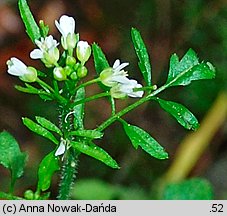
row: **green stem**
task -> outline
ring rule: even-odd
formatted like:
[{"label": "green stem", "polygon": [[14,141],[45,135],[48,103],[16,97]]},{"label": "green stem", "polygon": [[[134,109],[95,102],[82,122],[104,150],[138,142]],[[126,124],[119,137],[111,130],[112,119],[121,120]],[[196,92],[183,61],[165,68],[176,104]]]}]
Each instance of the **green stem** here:
[{"label": "green stem", "polygon": [[108,119],[99,126],[96,130],[103,131],[105,129],[114,122],[119,119],[120,119],[120,117],[124,115],[130,111],[134,109],[145,102],[146,102],[152,99],[152,97],[156,96],[158,94],[162,91],[166,89],[170,85],[163,85],[163,86],[159,88],[150,94],[143,98],[142,98],[129,106],[122,110],[117,113]]},{"label": "green stem", "polygon": [[95,95],[92,96],[81,100],[75,102],[70,105],[71,108],[75,107],[77,105],[92,101],[93,100],[95,100],[102,97],[110,96],[110,93],[109,92],[105,92],[103,93],[102,93]]},{"label": "green stem", "polygon": [[109,98],[111,106],[111,114],[112,116],[116,114],[116,111],[115,102],[114,98],[110,96]]},{"label": "green stem", "polygon": [[85,87],[92,84],[99,82],[101,80],[99,78],[95,78],[97,79],[89,80],[89,81],[82,84],[75,88],[75,92],[79,89],[83,87]]},{"label": "green stem", "polygon": [[61,181],[59,190],[59,194],[57,198],[60,200],[66,200],[70,198],[70,193],[74,183],[76,177],[78,162],[78,155],[77,157],[71,148],[67,153],[67,158],[64,162],[62,169],[61,177]]},{"label": "green stem", "polygon": [[43,81],[41,79],[37,78],[37,80],[36,80],[39,85],[46,91],[48,91],[48,92],[53,94],[56,99],[61,104],[66,104],[67,102],[67,100],[58,93],[60,92],[56,92],[53,88]]},{"label": "green stem", "polygon": [[[59,193],[57,198],[61,200],[65,200],[70,198],[70,193],[76,178],[77,169],[78,161],[78,157],[79,153],[75,151],[75,150],[71,148],[65,153],[65,156],[61,172],[61,180],[59,186]],[[64,138],[72,142],[73,138],[70,134],[70,131],[72,131],[74,127],[73,126],[73,118],[69,117],[70,118],[66,118],[69,112],[73,111],[72,110],[64,106],[62,106],[60,111],[60,128],[62,129],[64,136]]]}]

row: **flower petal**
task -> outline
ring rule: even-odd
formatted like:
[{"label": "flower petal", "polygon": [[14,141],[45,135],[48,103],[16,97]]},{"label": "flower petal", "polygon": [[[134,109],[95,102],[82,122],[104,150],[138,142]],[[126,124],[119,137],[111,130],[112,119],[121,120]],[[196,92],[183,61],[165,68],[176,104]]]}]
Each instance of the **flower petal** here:
[{"label": "flower petal", "polygon": [[60,17],[59,22],[59,24],[55,19],[55,24],[58,29],[64,38],[66,38],[69,33],[73,34],[75,31],[75,21],[73,17],[70,17],[66,15],[64,15]]},{"label": "flower petal", "polygon": [[118,59],[116,60],[115,61],[113,65],[113,69],[117,68],[120,64],[120,60]]},{"label": "flower petal", "polygon": [[55,153],[55,156],[58,156],[64,154],[66,149],[64,142],[61,142],[58,148]]},{"label": "flower petal", "polygon": [[33,59],[42,59],[43,57],[43,52],[39,49],[35,49],[30,53],[30,57]]},{"label": "flower petal", "polygon": [[11,58],[11,59],[7,61],[8,69],[8,71],[7,72],[12,75],[19,76],[21,76],[27,73],[27,66],[20,60],[14,57]]}]

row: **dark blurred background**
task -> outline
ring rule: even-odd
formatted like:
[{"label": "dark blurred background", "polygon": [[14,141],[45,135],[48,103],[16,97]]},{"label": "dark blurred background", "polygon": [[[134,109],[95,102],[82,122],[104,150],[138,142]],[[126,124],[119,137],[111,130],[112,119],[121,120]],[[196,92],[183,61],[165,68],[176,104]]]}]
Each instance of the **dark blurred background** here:
[{"label": "dark blurred background", "polygon": [[[191,86],[172,88],[160,95],[164,98],[184,104],[202,121],[208,114],[220,92],[226,92],[227,80],[227,0],[132,0],[114,0],[110,1],[102,0],[38,0],[40,1],[30,0],[29,4],[37,21],[42,19],[50,26],[51,32],[57,38],[61,37],[54,26],[54,20],[59,18],[63,14],[72,15],[76,20],[76,31],[80,33],[80,38],[91,43],[95,41],[102,47],[111,65],[118,58],[131,64],[128,68],[130,76],[142,82],[142,78],[137,65],[137,60],[130,37],[131,26],[140,30],[149,50],[153,71],[153,83],[160,86],[166,81],[170,55],[175,52],[181,56],[190,48],[194,49],[202,59],[212,62],[217,70],[217,78],[213,80],[194,82]],[[95,186],[97,182],[105,186],[110,185],[123,189],[122,195],[110,198],[131,199],[152,199],[152,185],[167,171],[173,160],[178,147],[189,133],[154,103],[144,105],[125,116],[126,120],[143,128],[158,140],[170,154],[170,159],[165,161],[158,161],[140,150],[135,151],[118,123],[107,129],[103,141],[96,142],[110,153],[120,164],[121,170],[112,170],[101,163],[86,156],[81,156],[78,175],[79,188],[83,188],[83,181],[85,190],[89,190],[86,181],[92,180]],[[57,123],[57,108],[55,104],[41,101],[38,97],[24,94],[16,91],[13,85],[21,83],[18,79],[7,74],[6,61],[12,56],[16,56],[28,64],[43,68],[42,65],[29,58],[29,53],[34,47],[26,35],[23,24],[20,18],[16,0],[0,0],[0,130],[7,130],[17,139],[23,150],[29,153],[29,158],[24,176],[17,184],[17,194],[21,194],[26,189],[36,187],[38,163],[42,160],[43,156],[55,147],[44,139],[30,133],[21,122],[21,116],[27,116],[32,118],[36,115],[45,116]],[[223,120],[216,128],[212,137],[208,140],[208,144],[193,168],[185,178],[197,176],[207,179],[212,185],[216,199],[227,199],[227,135],[226,112],[222,113],[217,112],[216,116],[223,115]],[[92,102],[86,105],[86,128],[93,128],[108,117],[109,106],[107,101],[99,100],[96,104]],[[9,172],[0,166],[0,190],[7,190],[9,179]],[[55,176],[52,188],[53,198],[57,192],[58,176]],[[90,71],[90,77],[95,76],[92,58],[88,64]],[[117,103],[119,110],[133,100],[119,101]],[[88,88],[90,95],[99,90],[95,88]],[[76,194],[74,198],[87,198],[82,196]]]}]

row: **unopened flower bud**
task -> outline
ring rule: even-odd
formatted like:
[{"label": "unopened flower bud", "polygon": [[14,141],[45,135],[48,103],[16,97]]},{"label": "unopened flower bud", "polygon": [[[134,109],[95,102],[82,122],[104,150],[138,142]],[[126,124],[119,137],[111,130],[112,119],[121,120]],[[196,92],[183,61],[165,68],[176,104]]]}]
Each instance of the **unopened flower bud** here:
[{"label": "unopened flower bud", "polygon": [[68,66],[65,66],[64,69],[65,72],[68,77],[73,71],[74,71],[72,67]]},{"label": "unopened flower bud", "polygon": [[77,71],[77,75],[79,78],[83,78],[86,77],[86,76],[88,72],[87,68],[84,66],[80,66],[82,67],[79,67]]},{"label": "unopened flower bud", "polygon": [[87,60],[88,62],[88,60],[91,55],[91,46],[87,43],[89,42],[83,41],[79,41],[77,44],[76,52],[77,56],[77,57],[82,64],[84,64]]},{"label": "unopened flower bud", "polygon": [[37,78],[37,70],[33,67],[27,67],[27,72],[29,73],[26,73],[19,78],[25,82],[35,82]]},{"label": "unopened flower bud", "polygon": [[66,61],[66,65],[72,67],[76,64],[76,59],[72,56],[67,56]]},{"label": "unopened flower bud", "polygon": [[53,71],[54,78],[58,81],[63,81],[67,79],[67,76],[64,69],[61,67],[55,67]]},{"label": "unopened flower bud", "polygon": [[73,80],[77,80],[78,78],[76,71],[75,71],[70,74],[70,78]]}]

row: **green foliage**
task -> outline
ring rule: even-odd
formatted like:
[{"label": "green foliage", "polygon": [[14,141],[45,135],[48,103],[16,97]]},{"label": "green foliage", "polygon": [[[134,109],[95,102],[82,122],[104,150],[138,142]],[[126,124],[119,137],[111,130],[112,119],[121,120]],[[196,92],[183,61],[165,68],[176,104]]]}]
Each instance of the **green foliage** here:
[{"label": "green foliage", "polygon": [[50,131],[51,131],[55,132],[61,136],[63,135],[60,129],[54,124],[45,118],[43,117],[37,116],[35,117],[38,123],[43,127]]},{"label": "green foliage", "polygon": [[26,153],[22,153],[17,142],[12,135],[5,131],[4,131],[0,133],[0,153],[1,151],[0,158],[0,164],[1,164],[6,168],[10,170],[11,174],[11,185],[12,189],[16,180],[22,176],[26,160],[27,160],[27,155]]},{"label": "green foliage", "polygon": [[94,59],[94,63],[95,67],[97,73],[99,74],[105,69],[109,67],[110,67],[108,62],[105,56],[105,55],[100,47],[95,43],[92,46],[93,55]]},{"label": "green foliage", "polygon": [[189,129],[195,130],[199,127],[199,123],[195,116],[190,112],[187,108],[180,104],[175,102],[163,100],[159,98],[157,98],[157,100],[162,108],[171,115],[185,128],[191,130]]},{"label": "green foliage", "polygon": [[[84,128],[84,103],[82,103],[74,107],[74,128],[77,129],[77,128],[82,129]],[[79,101],[85,99],[85,90],[84,88],[80,88],[77,92],[76,96],[76,100],[74,101]]]},{"label": "green foliage", "polygon": [[135,50],[139,60],[138,64],[145,81],[147,85],[147,86],[151,86],[151,70],[150,59],[145,45],[140,33],[137,29],[133,28],[132,27],[131,32],[132,39],[134,46]]},{"label": "green foliage", "polygon": [[59,165],[59,161],[58,157],[55,157],[54,152],[55,151],[51,151],[47,156],[46,155],[40,164],[39,166],[38,175],[38,189],[44,191],[48,190],[51,184],[51,180],[54,173],[60,169]]},{"label": "green foliage", "polygon": [[160,144],[152,137],[145,131],[137,126],[131,125],[125,122],[123,122],[123,126],[125,131],[127,135],[131,141],[135,149],[136,147],[136,150],[139,146],[145,151],[153,157],[157,158],[158,159],[166,159],[168,158],[168,154]]},{"label": "green foliage", "polygon": [[163,198],[161,199],[170,200],[209,200],[214,199],[214,197],[213,190],[211,185],[207,180],[200,178],[194,178],[192,179],[183,181],[179,183],[176,183],[168,185],[165,189],[163,194]]},{"label": "green foliage", "polygon": [[149,199],[149,198],[145,192],[139,187],[133,186],[135,187],[124,187],[119,185],[115,185],[107,183],[98,179],[81,179],[83,180],[78,180],[73,191],[72,196],[74,199],[87,200],[111,200],[115,199],[124,200],[144,200]]},{"label": "green foliage", "polygon": [[[128,73],[122,69],[129,64],[116,61],[117,68],[111,68],[103,51],[95,42],[92,46],[92,51],[97,78],[92,80],[84,81],[88,71],[85,64],[90,56],[91,46],[86,42],[81,40],[79,46],[79,35],[71,31],[66,38],[63,34],[59,43],[51,37],[45,40],[49,32],[49,27],[41,20],[38,26],[30,10],[26,0],[19,0],[18,3],[21,16],[28,34],[32,41],[40,40],[39,51],[42,55],[41,60],[48,69],[48,73],[32,68],[38,72],[31,84],[25,83],[25,87],[16,86],[17,90],[27,93],[39,95],[44,101],[51,100],[57,103],[59,110],[59,127],[44,117],[36,116],[37,123],[28,118],[23,118],[23,124],[33,132],[50,140],[59,147],[62,140],[62,150],[56,158],[53,150],[40,162],[38,173],[38,187],[36,192],[28,191],[25,198],[44,199],[49,198],[49,193],[40,195],[41,191],[47,191],[50,187],[53,174],[60,169],[59,163],[61,158],[61,180],[58,199],[68,199],[77,171],[78,157],[82,153],[94,158],[115,169],[119,168],[117,162],[102,148],[94,144],[91,140],[102,138],[105,129],[118,120],[122,123],[125,132],[135,149],[141,148],[151,156],[160,160],[168,158],[168,154],[160,144],[144,130],[137,126],[126,123],[121,117],[146,102],[154,100],[158,102],[162,109],[168,112],[186,129],[197,129],[199,124],[195,116],[186,108],[182,105],[171,101],[166,101],[156,96],[171,86],[187,85],[195,80],[215,78],[215,68],[208,62],[200,62],[194,51],[190,49],[181,59],[175,54],[171,55],[169,72],[166,84],[158,88],[156,85],[152,86],[152,67],[147,49],[140,33],[137,29],[131,28],[131,34],[132,40],[138,60],[138,65],[146,84],[145,88],[135,80],[127,79]],[[2,154],[0,158],[0,163],[12,172],[12,187],[16,179],[22,176],[26,155],[21,153],[17,143],[6,131],[0,134],[0,150]],[[107,97],[110,103],[111,115],[97,127],[92,130],[86,129],[84,119],[85,103],[102,97]],[[88,190],[96,194],[96,189],[101,190],[102,198],[126,197],[132,194],[133,190],[124,188],[115,187],[95,181],[87,182],[84,190]],[[180,192],[189,190],[196,182],[192,182],[183,184],[171,185],[166,189],[164,197],[168,199],[175,197],[184,197]],[[126,99],[127,96],[140,98],[133,103],[119,111],[116,111],[115,102],[116,98]],[[84,88],[95,83],[101,85],[103,92],[86,97]],[[9,74],[17,70],[19,60],[14,58],[7,63]],[[208,190],[201,181],[196,181],[198,185]],[[202,193],[194,195],[196,198],[204,197]],[[99,74],[106,69],[104,78]],[[75,22],[70,17],[70,27]],[[37,49],[32,56],[37,59]],[[56,46],[61,44],[64,51]],[[60,23],[57,28],[62,32]],[[28,72],[26,66],[22,72]],[[20,73],[14,75],[21,78]],[[126,189],[128,195],[124,195]],[[49,45],[54,46],[49,49]],[[54,136],[58,134],[58,139]],[[69,19],[65,16],[65,20]]]},{"label": "green foliage", "polygon": [[198,57],[197,57],[195,52],[191,49],[189,49],[187,53],[183,56],[183,57],[179,62],[179,57],[175,54],[172,55],[170,61],[170,67],[166,85],[170,86],[174,86],[183,85],[183,86],[187,85],[191,83],[191,81],[205,79],[213,79],[215,76],[215,70],[211,63],[207,62],[208,63],[199,63]]},{"label": "green foliage", "polygon": [[37,133],[37,134],[46,138],[50,140],[54,143],[58,145],[59,142],[58,141],[52,133],[43,127],[36,123],[30,119],[25,117],[26,118],[22,118],[23,124],[29,129],[35,133]]},{"label": "green foliage", "polygon": [[98,160],[99,160],[108,166],[110,166],[112,168],[119,169],[119,167],[116,161],[104,150],[91,142],[89,144],[85,143],[81,142],[83,143],[71,141],[71,143],[72,147],[81,152]]},{"label": "green foliage", "polygon": [[36,39],[37,40],[40,39],[41,35],[40,30],[36,22],[35,21],[33,16],[30,10],[26,0],[19,0],[18,3],[19,8],[21,17],[24,23],[26,30],[27,33],[30,38],[34,43]]},{"label": "green foliage", "polygon": [[72,131],[71,130],[70,135],[74,135],[82,137],[84,137],[92,139],[97,139],[102,137],[103,135],[103,133],[99,131],[93,130],[75,130],[77,131]]}]

